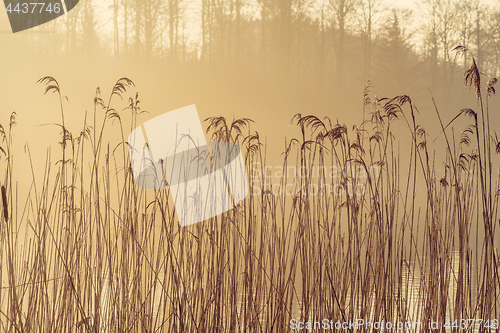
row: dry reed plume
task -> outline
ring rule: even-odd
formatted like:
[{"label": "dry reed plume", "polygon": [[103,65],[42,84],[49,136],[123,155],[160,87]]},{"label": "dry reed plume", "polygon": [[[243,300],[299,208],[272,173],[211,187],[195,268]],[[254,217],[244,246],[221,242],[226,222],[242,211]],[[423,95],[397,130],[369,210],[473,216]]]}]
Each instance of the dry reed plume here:
[{"label": "dry reed plume", "polygon": [[[217,217],[189,227],[179,228],[168,191],[142,190],[135,185],[128,158],[126,134],[142,122],[138,95],[129,98],[123,111],[116,110],[134,83],[125,77],[117,81],[107,102],[97,89],[93,114],[86,118],[80,133],[71,133],[66,129],[61,89],[53,77],[41,78],[47,93],[58,94],[61,108],[61,134],[60,153],[48,152],[43,179],[34,179],[26,199],[18,198],[11,147],[15,121],[14,113],[7,130],[1,127],[3,161],[6,171],[2,186],[0,328],[2,332],[289,332],[291,318],[300,321],[346,321],[360,319],[373,322],[423,322],[424,327],[407,330],[428,332],[427,321],[439,321],[441,330],[447,320],[474,318],[490,320],[490,328],[483,325],[479,332],[493,332],[492,319],[500,319],[498,236],[498,181],[494,168],[494,155],[500,151],[497,136],[491,134],[488,101],[495,92],[493,79],[488,82],[485,106],[479,71],[474,60],[464,82],[475,89],[479,111],[467,109],[458,113],[473,118],[458,142],[441,122],[446,145],[445,174],[438,174],[426,131],[418,123],[419,113],[408,96],[371,100],[366,87],[363,108],[366,121],[351,130],[325,117],[295,115],[292,121],[300,128],[301,136],[285,143],[281,176],[272,178],[265,174],[266,150],[258,134],[249,132],[250,119],[237,119],[229,122],[223,117],[208,118],[208,130],[215,140],[236,142],[243,148],[248,175],[257,186],[241,205]],[[402,154],[392,130],[395,122],[408,128],[408,156]],[[120,137],[107,140],[107,132],[119,129]],[[293,194],[275,190],[293,184]],[[329,174],[332,166],[339,168],[335,178]],[[377,331],[361,327],[350,331]],[[55,154],[61,159],[54,163]]]}]

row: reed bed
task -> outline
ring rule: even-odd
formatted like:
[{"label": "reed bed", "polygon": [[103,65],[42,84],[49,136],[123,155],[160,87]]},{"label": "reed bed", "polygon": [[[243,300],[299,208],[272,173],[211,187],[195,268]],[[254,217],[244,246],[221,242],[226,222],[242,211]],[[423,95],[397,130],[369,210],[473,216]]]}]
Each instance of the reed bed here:
[{"label": "reed bed", "polygon": [[[470,126],[457,138],[451,135],[451,127],[441,123],[446,152],[441,160],[435,157],[425,129],[419,125],[419,115],[409,96],[371,100],[367,86],[363,100],[364,123],[353,128],[311,115],[295,115],[292,120],[302,135],[285,142],[281,166],[266,170],[266,148],[257,133],[250,132],[251,119],[228,120],[220,116],[205,120],[213,140],[238,143],[243,149],[251,192],[239,206],[215,218],[184,228],[179,227],[168,190],[143,190],[134,184],[125,136],[146,118],[142,115],[138,95],[128,96],[133,82],[125,77],[117,81],[107,102],[97,89],[93,109],[78,134],[67,131],[61,89],[53,77],[44,77],[38,82],[60,98],[62,136],[58,152],[48,150],[43,179],[34,179],[27,198],[20,198],[12,171],[15,167],[11,149],[16,114],[12,115],[9,126],[1,128],[6,173],[2,189],[1,246],[0,331],[5,332],[291,332],[295,322],[347,322],[359,319],[374,323],[393,323],[393,329],[351,325],[341,330],[353,332],[396,331],[396,322],[424,323],[404,330],[410,332],[444,331],[497,332],[493,320],[500,319],[498,204],[499,185],[494,155],[500,152],[500,144],[490,125],[488,102],[494,92],[494,80],[489,81],[484,92],[475,62],[466,74],[466,83],[474,88],[478,101],[478,110],[464,109],[456,117],[470,117]],[[461,319],[484,319],[484,324],[460,329]],[[445,176],[438,174],[434,164],[445,162]],[[394,136],[394,125],[407,131],[405,137]],[[439,329],[430,328],[428,323],[438,321]],[[116,112],[124,97],[127,106]],[[403,154],[399,144],[406,141]]]}]

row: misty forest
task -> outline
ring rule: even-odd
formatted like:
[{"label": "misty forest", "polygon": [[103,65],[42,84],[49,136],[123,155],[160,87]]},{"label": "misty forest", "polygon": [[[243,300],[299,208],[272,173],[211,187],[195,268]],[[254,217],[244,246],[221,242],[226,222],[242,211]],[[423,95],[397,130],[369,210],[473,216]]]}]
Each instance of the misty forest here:
[{"label": "misty forest", "polygon": [[479,69],[489,76],[496,77],[500,70],[500,8],[478,0],[456,1],[427,0],[419,2],[411,10],[383,0],[337,0],[323,1],[301,0],[203,0],[199,3],[186,0],[113,0],[98,5],[86,0],[64,19],[53,21],[37,29],[59,33],[29,35],[29,50],[39,57],[109,57],[115,59],[134,59],[138,62],[158,61],[164,64],[183,64],[214,67],[220,70],[255,72],[265,80],[276,80],[277,85],[287,82],[307,93],[316,92],[335,99],[335,104],[344,103],[349,91],[357,90],[370,80],[380,95],[411,93],[427,96],[429,87],[434,95],[444,96],[446,103],[453,99],[463,73],[470,65],[470,57],[462,57],[451,50],[458,45],[466,47],[474,56]]}]

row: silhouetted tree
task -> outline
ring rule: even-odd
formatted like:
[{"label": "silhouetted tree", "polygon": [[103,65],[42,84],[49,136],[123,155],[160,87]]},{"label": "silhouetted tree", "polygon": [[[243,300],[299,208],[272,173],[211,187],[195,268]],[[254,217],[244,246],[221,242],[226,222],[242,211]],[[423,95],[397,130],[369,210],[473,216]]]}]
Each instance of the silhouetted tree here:
[{"label": "silhouetted tree", "polygon": [[375,74],[377,87],[384,92],[391,94],[400,93],[413,90],[417,76],[418,57],[413,51],[409,42],[411,35],[406,29],[402,22],[409,24],[412,12],[393,9],[383,28],[379,49],[375,58],[376,68]]},{"label": "silhouetted tree", "polygon": [[344,70],[345,44],[347,32],[347,23],[355,12],[355,4],[354,0],[329,0],[332,7],[334,18],[334,47],[336,58],[336,75],[337,89],[340,97],[342,95],[342,88],[345,84],[343,80],[344,78]]},{"label": "silhouetted tree", "polygon": [[363,82],[371,79],[372,54],[374,33],[381,18],[384,11],[382,0],[361,0],[359,3],[359,13],[358,17],[360,23],[359,27],[363,49]]}]

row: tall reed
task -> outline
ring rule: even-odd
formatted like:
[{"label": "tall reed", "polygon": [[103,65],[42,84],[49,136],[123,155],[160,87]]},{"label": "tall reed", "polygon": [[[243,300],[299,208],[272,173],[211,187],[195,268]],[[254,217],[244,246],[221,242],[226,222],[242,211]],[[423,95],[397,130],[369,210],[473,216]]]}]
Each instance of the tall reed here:
[{"label": "tall reed", "polygon": [[[61,100],[61,151],[48,151],[42,180],[33,175],[28,197],[18,198],[17,180],[13,176],[12,132],[16,121],[13,113],[7,132],[1,127],[5,170],[1,235],[0,330],[8,332],[287,332],[298,322],[347,322],[359,319],[374,323],[422,322],[407,331],[430,332],[429,321],[439,321],[439,332],[449,320],[451,332],[461,330],[453,325],[454,320],[473,318],[490,320],[478,330],[494,332],[493,319],[499,319],[499,277],[497,220],[499,184],[494,175],[494,155],[500,151],[498,139],[491,135],[488,100],[494,91],[494,79],[488,83],[485,106],[477,67],[475,61],[466,75],[466,83],[475,87],[479,111],[463,110],[458,114],[472,116],[473,122],[457,140],[441,122],[446,148],[444,160],[435,157],[427,140],[428,135],[418,122],[420,115],[409,96],[371,100],[367,86],[362,107],[370,116],[358,127],[353,128],[311,115],[295,115],[292,120],[301,132],[300,137],[286,140],[281,165],[267,169],[266,147],[258,133],[250,131],[251,119],[208,118],[208,130],[214,141],[229,141],[242,146],[251,193],[238,207],[211,219],[182,229],[178,224],[169,190],[143,190],[134,183],[125,135],[144,120],[138,96],[130,92],[133,82],[125,77],[117,81],[107,102],[102,99],[100,89],[96,89],[93,114],[86,117],[80,133],[71,133],[66,127],[60,86],[52,76],[40,79],[47,92],[55,92]],[[347,331],[378,332],[377,326],[348,327]],[[408,128],[406,137],[395,137],[394,123]],[[445,162],[445,172],[442,178],[434,164]]]}]

